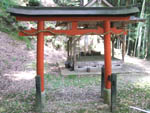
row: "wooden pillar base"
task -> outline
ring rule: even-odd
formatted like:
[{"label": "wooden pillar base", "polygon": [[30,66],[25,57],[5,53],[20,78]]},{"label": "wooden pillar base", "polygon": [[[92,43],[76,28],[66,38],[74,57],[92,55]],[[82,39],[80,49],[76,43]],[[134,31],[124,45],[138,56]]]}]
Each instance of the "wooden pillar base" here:
[{"label": "wooden pillar base", "polygon": [[110,107],[111,105],[111,89],[106,89],[105,87],[104,92],[104,103],[109,105]]},{"label": "wooden pillar base", "polygon": [[101,69],[101,97],[103,98],[104,97],[104,93],[105,83],[104,76],[105,78],[104,68],[104,64]]},{"label": "wooden pillar base", "polygon": [[43,108],[44,108],[45,100],[45,92],[43,92],[45,91],[41,92],[41,78],[38,74],[35,78],[36,82],[36,111],[41,112],[42,112]]},{"label": "wooden pillar base", "polygon": [[111,112],[115,113],[116,111],[116,104],[117,90],[117,75],[116,74],[112,74],[111,79],[112,86],[111,87]]}]

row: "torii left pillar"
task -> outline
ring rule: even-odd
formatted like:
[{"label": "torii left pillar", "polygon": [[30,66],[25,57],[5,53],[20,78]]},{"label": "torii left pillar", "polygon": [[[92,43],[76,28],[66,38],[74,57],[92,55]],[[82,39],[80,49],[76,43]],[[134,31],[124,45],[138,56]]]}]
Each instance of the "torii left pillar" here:
[{"label": "torii left pillar", "polygon": [[[37,69],[36,84],[36,91],[37,105],[39,109],[40,110],[41,110],[43,106],[41,105],[43,105],[45,100],[44,87],[44,34],[43,32],[39,32],[37,35]],[[38,31],[40,31],[44,30],[44,21],[40,21],[42,20],[38,21],[37,25],[38,29]]]}]

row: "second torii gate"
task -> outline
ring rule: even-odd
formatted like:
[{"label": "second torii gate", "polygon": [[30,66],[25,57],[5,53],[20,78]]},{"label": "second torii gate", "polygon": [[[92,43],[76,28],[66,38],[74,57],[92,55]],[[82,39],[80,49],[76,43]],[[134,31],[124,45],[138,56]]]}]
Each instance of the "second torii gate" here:
[{"label": "second torii gate", "polygon": [[[20,31],[19,35],[22,36],[37,36],[37,74],[40,78],[41,84],[41,93],[45,92],[44,91],[44,36],[53,35],[67,35],[72,36],[76,35],[95,34],[103,34],[104,36],[104,54],[105,78],[105,94],[108,94],[105,98],[106,104],[110,104],[111,81],[109,79],[112,73],[111,54],[111,34],[122,34],[126,35],[127,31],[124,29],[118,29],[115,27],[111,27],[111,23],[114,22],[126,21],[130,21],[130,17],[135,14],[139,11],[138,8],[134,7],[120,8],[105,8],[97,7],[93,8],[85,7],[73,7],[75,8],[69,7],[19,7],[13,7],[15,8],[10,8],[9,11],[11,14],[15,16],[17,21],[33,21],[37,22],[37,29],[32,28],[29,30]],[[63,30],[56,30],[49,27],[50,28],[45,28],[45,21],[66,21],[71,23],[71,29]],[[97,29],[79,29],[78,26],[78,22],[82,22],[83,21],[98,21],[103,22],[103,25],[98,27]]]}]

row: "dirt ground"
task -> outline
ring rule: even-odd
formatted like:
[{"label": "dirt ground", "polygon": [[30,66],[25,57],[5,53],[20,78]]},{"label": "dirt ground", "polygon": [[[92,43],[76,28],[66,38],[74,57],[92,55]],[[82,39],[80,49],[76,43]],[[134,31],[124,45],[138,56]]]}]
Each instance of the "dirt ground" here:
[{"label": "dirt ground", "polygon": [[[12,93],[20,93],[25,91],[29,91],[35,88],[35,80],[34,78],[36,74],[36,46],[33,41],[34,49],[30,50],[28,50],[25,43],[21,41],[15,40],[14,40],[8,35],[4,33],[0,32],[0,98],[2,98],[4,94],[5,95]],[[102,100],[97,100],[99,97],[100,91],[100,87],[98,86],[91,86],[91,87],[79,89],[80,88],[73,88],[61,89],[58,91],[52,92],[51,95],[57,95],[57,97],[55,103],[61,103],[60,99],[64,99],[66,103],[65,102],[66,106],[64,106],[59,109],[59,108],[54,108],[58,106],[53,106],[53,103],[47,103],[54,109],[53,113],[57,109],[58,109],[63,112],[57,112],[60,113],[65,113],[62,111],[66,109],[69,109],[69,103],[71,102],[68,97],[74,97],[73,99],[74,103],[81,103],[77,105],[79,106],[72,106],[72,109],[76,109],[76,107],[81,107],[80,105],[87,101],[90,101],[90,103],[94,102],[95,103],[93,107],[97,106],[98,103],[102,104]],[[150,61],[140,59],[127,56],[125,58],[125,62],[120,72],[123,74],[118,74],[123,77],[120,79],[125,80],[130,82],[134,82],[138,80],[142,77],[146,77],[145,80],[149,80],[147,78],[150,72]],[[58,62],[62,62],[66,60],[66,53],[62,50],[57,50],[57,51],[52,48],[45,46],[45,73],[46,73],[58,76],[60,71],[58,66]],[[88,108],[89,105],[85,106],[84,104],[84,109]],[[46,112],[48,112],[50,108],[48,107]],[[80,97],[80,94],[84,96]],[[88,113],[88,111],[85,111],[85,113]],[[132,72],[132,77],[130,72]],[[65,108],[62,110],[61,108],[62,108]],[[84,89],[84,94],[83,92]]]}]

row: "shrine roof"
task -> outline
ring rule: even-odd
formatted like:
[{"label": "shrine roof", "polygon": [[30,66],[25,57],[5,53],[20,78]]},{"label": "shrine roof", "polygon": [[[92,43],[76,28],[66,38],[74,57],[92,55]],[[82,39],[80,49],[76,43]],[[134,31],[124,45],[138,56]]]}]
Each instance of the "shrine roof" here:
[{"label": "shrine roof", "polygon": [[110,7],[112,8],[104,7],[22,7],[18,6],[20,7],[15,7],[8,9],[9,10],[7,11],[13,15],[24,16],[126,16],[135,14],[139,12],[139,9],[136,7]]}]

